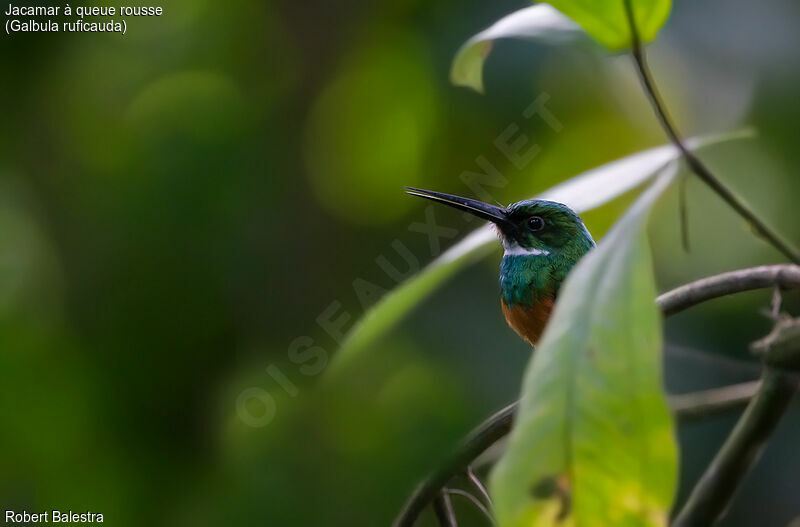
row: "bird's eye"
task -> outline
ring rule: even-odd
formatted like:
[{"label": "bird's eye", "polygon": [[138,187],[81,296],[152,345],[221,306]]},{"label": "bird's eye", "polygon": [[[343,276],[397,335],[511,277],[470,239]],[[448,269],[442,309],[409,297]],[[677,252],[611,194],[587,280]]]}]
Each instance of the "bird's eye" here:
[{"label": "bird's eye", "polygon": [[544,219],[538,216],[533,216],[527,220],[527,223],[529,230],[534,232],[542,230],[545,226],[545,222]]}]

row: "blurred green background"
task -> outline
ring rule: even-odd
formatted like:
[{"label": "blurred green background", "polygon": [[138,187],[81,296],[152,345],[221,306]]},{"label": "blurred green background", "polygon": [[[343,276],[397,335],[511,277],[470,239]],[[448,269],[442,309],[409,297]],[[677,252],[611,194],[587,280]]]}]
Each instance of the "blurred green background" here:
[{"label": "blurred green background", "polygon": [[[588,46],[547,47],[506,41],[497,44],[485,70],[486,96],[448,85],[449,62],[463,40],[505,14],[529,4],[517,1],[278,2],[181,0],[163,3],[163,17],[128,19],[128,34],[3,34],[0,116],[0,503],[4,509],[100,511],[111,525],[387,525],[417,480],[474,424],[516,397],[529,351],[503,322],[496,291],[499,251],[448,283],[356,366],[319,388],[339,337],[363,312],[364,280],[373,298],[396,283],[383,269],[387,262],[401,273],[428,262],[455,239],[441,239],[441,249],[408,226],[425,220],[425,204],[402,195],[404,184],[469,195],[459,177],[483,155],[509,182],[494,193],[501,202],[516,201],[599,164],[664,142],[626,56],[610,56]],[[800,119],[800,6],[793,0],[676,0],[671,18],[650,50],[652,66],[682,131],[692,134],[754,126],[760,136],[709,149],[702,156],[796,245],[800,240],[797,123]],[[746,346],[771,327],[759,310],[769,302],[768,291],[713,302],[667,321],[667,381],[674,394],[749,379],[759,374]],[[688,182],[691,253],[681,251],[676,191],[661,200],[650,226],[660,290],[718,271],[783,261],[699,182]],[[731,509],[723,526],[784,526],[800,513],[797,485],[800,407],[794,406]],[[733,415],[681,427],[683,497],[736,420]],[[499,153],[493,141],[513,123],[542,151],[521,171]],[[593,235],[600,237],[633,197],[629,195],[584,217]],[[522,119],[522,110],[542,93],[564,129],[556,133],[542,121]],[[464,234],[477,225],[451,210],[435,209],[436,223]],[[462,525],[485,525],[465,503],[456,502]],[[786,309],[798,313],[797,293],[786,295]]]}]

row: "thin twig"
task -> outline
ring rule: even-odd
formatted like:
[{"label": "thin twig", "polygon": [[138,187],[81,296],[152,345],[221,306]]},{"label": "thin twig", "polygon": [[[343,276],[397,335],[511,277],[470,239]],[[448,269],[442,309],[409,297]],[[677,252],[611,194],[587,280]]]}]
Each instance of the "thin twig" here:
[{"label": "thin twig", "polygon": [[773,293],[771,303],[771,308],[770,312],[771,318],[775,323],[780,320],[782,300],[781,288],[777,285],[773,287]]},{"label": "thin twig", "polygon": [[433,507],[438,520],[441,527],[458,527],[456,518],[447,488],[441,490],[433,502]]},{"label": "thin twig", "polygon": [[744,477],[757,460],[766,442],[772,434],[789,405],[797,389],[797,382],[795,377],[778,369],[766,367],[761,389],[752,400],[727,440],[693,490],[684,507],[673,523],[671,527],[709,527],[721,518],[736,490]]},{"label": "thin twig", "polygon": [[693,361],[697,367],[704,368],[708,368],[720,373],[728,372],[737,376],[743,376],[755,377],[760,375],[763,369],[761,364],[754,361],[735,358],[729,356],[698,349],[687,346],[683,346],[672,343],[665,343],[664,352],[665,357],[673,357],[681,359],[687,359]]},{"label": "thin twig", "polygon": [[466,498],[475,505],[475,507],[479,509],[494,526],[495,522],[494,518],[487,508],[476,497],[469,493],[460,489],[447,489],[446,492],[452,495],[458,495]]},{"label": "thin twig", "polygon": [[[510,431],[517,403],[512,403],[496,413],[472,431],[457,449],[452,457],[438,470],[420,484],[414,491],[395,521],[394,527],[412,527],[423,509],[433,501],[441,489],[456,475],[463,472],[475,459]],[[707,300],[744,291],[778,285],[783,288],[800,288],[800,267],[791,265],[773,265],[740,270],[705,278],[677,288],[658,297],[656,302],[666,317]],[[716,404],[708,404],[708,392],[704,396],[692,394],[700,400],[707,415],[731,409],[733,404],[717,396]],[[681,395],[682,404],[675,414],[680,420],[684,415],[688,418],[697,417],[697,410],[686,406],[685,402],[688,395]],[[747,401],[740,396],[741,389],[736,396],[733,390],[730,394],[740,405]]]},{"label": "thin twig", "polygon": [[630,30],[632,39],[632,54],[641,83],[649,99],[659,121],[666,134],[682,155],[685,161],[691,170],[741,216],[749,222],[753,229],[790,260],[796,264],[800,264],[800,253],[762,220],[758,216],[749,206],[720,180],[684,143],[663,102],[648,66],[645,52],[641,42],[634,16],[631,0],[623,0]]},{"label": "thin twig", "polygon": [[474,473],[471,465],[468,465],[467,470],[467,476],[471,481],[485,501],[487,507],[492,508],[492,501],[486,488],[480,480]]},{"label": "thin twig", "polygon": [[688,215],[687,192],[687,177],[682,177],[679,182],[679,208],[680,228],[681,242],[684,252],[689,253],[690,251],[689,223]]}]

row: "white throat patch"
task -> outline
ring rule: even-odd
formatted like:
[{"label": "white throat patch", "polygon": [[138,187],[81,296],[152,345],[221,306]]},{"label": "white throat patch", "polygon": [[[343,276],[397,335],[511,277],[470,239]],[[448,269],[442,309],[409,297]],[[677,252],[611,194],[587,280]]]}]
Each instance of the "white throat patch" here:
[{"label": "white throat patch", "polygon": [[504,256],[520,256],[543,255],[549,255],[550,251],[542,249],[534,248],[527,249],[522,247],[516,243],[504,243]]}]

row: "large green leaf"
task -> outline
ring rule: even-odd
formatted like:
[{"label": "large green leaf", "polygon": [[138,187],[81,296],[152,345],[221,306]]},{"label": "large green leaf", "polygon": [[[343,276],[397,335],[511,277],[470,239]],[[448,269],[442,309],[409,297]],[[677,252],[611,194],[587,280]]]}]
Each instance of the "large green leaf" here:
[{"label": "large green leaf", "polygon": [[520,406],[507,450],[492,473],[491,488],[499,527],[551,527],[665,526],[677,479],[677,452],[673,426],[661,380],[661,319],[654,301],[656,292],[644,224],[651,205],[674,178],[677,164],[670,164],[595,248],[568,275],[551,319],[525,375]]},{"label": "large green leaf", "polygon": [[[420,272],[387,294],[369,310],[348,334],[340,349],[333,358],[329,371],[333,374],[365,350],[403,318],[412,309],[459,270],[476,260],[491,253],[493,248],[499,248],[494,232],[487,225],[474,231],[441,255]],[[537,197],[565,203],[579,213],[584,212],[604,204],[645,182],[672,160],[678,157],[678,151],[671,145],[665,145],[637,153],[591,170],[568,180],[544,192]],[[735,134],[729,134],[690,139],[688,143],[693,149],[723,141],[749,136],[750,132],[740,132]]]},{"label": "large green leaf", "polygon": [[[551,5],[583,27],[588,34],[611,50],[618,50],[630,47],[632,40],[625,8],[625,0],[547,0]],[[643,42],[648,42],[654,39],[659,30],[667,20],[671,7],[671,0],[630,0],[639,35]]]},{"label": "large green leaf", "polygon": [[491,50],[494,40],[504,38],[520,38],[550,42],[560,42],[583,33],[579,25],[549,5],[545,4],[537,4],[514,12],[504,17],[485,30],[475,35],[462,45],[456,54],[451,67],[450,78],[455,85],[469,87],[483,93],[482,71],[484,63]]}]

